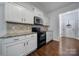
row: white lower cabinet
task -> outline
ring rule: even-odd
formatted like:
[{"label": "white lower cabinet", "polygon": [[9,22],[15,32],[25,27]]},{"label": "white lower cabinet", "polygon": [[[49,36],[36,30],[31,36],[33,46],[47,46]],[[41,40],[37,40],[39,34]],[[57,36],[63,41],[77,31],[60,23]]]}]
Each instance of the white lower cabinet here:
[{"label": "white lower cabinet", "polygon": [[33,52],[36,48],[37,47],[36,42],[38,41],[34,40],[32,40],[32,39],[28,41],[28,45],[29,51],[28,49],[29,53]]},{"label": "white lower cabinet", "polygon": [[25,40],[26,42],[25,38],[26,40],[25,36],[20,36],[18,37],[6,38],[2,40],[2,55],[5,56],[3,55],[8,56],[18,56],[25,55]]},{"label": "white lower cabinet", "polygon": [[26,51],[28,55],[30,53],[37,49],[37,35],[35,34],[31,34],[33,35],[29,35],[29,36],[26,43]]},{"label": "white lower cabinet", "polygon": [[25,52],[24,51],[25,49],[24,42],[16,44],[13,45],[10,45],[6,46],[6,55],[9,56],[15,56],[24,55]]},{"label": "white lower cabinet", "polygon": [[29,50],[28,48],[28,53],[31,53],[33,49],[33,44],[32,46],[33,42],[32,41],[34,40],[29,40],[28,42],[28,46]]},{"label": "white lower cabinet", "polygon": [[0,55],[2,55],[2,47],[1,49],[2,45],[2,40],[0,38]]},{"label": "white lower cabinet", "polygon": [[1,44],[2,46],[0,49],[0,51],[2,51],[2,53],[0,53],[0,55],[7,56],[20,56],[27,55],[34,51],[35,49],[36,51],[37,45],[37,34],[31,34],[29,35],[17,37],[8,38],[4,39],[1,41],[3,43]]},{"label": "white lower cabinet", "polygon": [[47,43],[52,40],[53,40],[53,32],[51,31],[47,32],[46,33],[46,41]]}]

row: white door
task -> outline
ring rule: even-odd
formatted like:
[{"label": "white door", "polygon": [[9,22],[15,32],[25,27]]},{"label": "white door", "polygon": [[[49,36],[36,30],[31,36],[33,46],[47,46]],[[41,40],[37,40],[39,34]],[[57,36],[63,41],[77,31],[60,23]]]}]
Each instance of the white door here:
[{"label": "white door", "polygon": [[[64,15],[64,19],[63,20],[64,24],[63,28],[64,26],[64,32],[63,32],[65,37],[76,38],[76,20],[77,22],[76,18],[77,14],[75,11],[71,11],[73,12],[70,12]],[[70,26],[67,25],[70,24]]]},{"label": "white door", "polygon": [[24,43],[23,41],[22,43],[20,43],[12,45],[6,46],[6,55],[9,56],[18,56],[26,54],[24,52],[25,48]]}]

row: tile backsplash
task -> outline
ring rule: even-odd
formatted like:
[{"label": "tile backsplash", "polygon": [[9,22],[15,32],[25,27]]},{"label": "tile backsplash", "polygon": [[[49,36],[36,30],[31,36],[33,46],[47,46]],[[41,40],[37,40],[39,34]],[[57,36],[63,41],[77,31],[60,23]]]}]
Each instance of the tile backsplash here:
[{"label": "tile backsplash", "polygon": [[13,23],[7,23],[7,34],[21,34],[28,33],[32,32],[32,25],[26,24]]}]

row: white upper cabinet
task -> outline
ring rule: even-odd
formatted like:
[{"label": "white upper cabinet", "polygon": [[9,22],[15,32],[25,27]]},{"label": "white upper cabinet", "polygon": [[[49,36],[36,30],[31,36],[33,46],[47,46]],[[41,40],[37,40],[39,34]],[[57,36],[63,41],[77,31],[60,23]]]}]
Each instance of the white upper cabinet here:
[{"label": "white upper cabinet", "polygon": [[18,6],[13,4],[7,3],[5,5],[5,19],[6,21],[17,22],[21,22],[21,16],[20,11],[21,13],[21,8]]},{"label": "white upper cabinet", "polygon": [[12,3],[6,3],[5,6],[5,17],[6,21],[17,22],[24,23],[33,24],[33,16],[34,16],[32,12],[25,8],[19,5]]},{"label": "white upper cabinet", "polygon": [[48,23],[47,18],[42,11],[34,7],[32,12],[31,10],[30,10],[26,8],[15,3],[5,3],[5,19],[6,21],[15,22],[26,23],[30,24],[34,24],[34,20],[33,22],[34,18],[34,16],[38,16],[38,17],[42,18],[43,22],[43,25],[48,25],[47,21]]},{"label": "white upper cabinet", "polygon": [[32,9],[34,10],[35,17],[36,16],[40,17],[43,21],[43,25],[48,25],[48,19],[41,10],[40,10],[36,8]]},{"label": "white upper cabinet", "polygon": [[39,18],[41,14],[39,9],[38,9],[34,7],[33,6],[33,11],[35,15],[35,16],[39,16]]},{"label": "white upper cabinet", "polygon": [[29,10],[25,10],[24,14],[25,12],[24,16],[25,14],[24,19],[25,24],[26,23],[33,24],[34,23],[33,18],[34,18],[34,14],[30,11]]},{"label": "white upper cabinet", "polygon": [[[28,9],[29,8],[26,8],[16,3],[2,3],[4,4],[0,6],[1,7],[2,6],[3,7],[1,11],[3,14],[4,17],[2,18],[5,18],[5,21],[13,22],[26,23],[30,24],[34,24],[34,16],[38,16],[38,17],[42,18],[43,22],[43,25],[47,25],[48,23],[46,22],[48,22],[46,17],[42,11],[34,7],[33,9],[32,7],[33,11]],[[4,12],[2,12],[2,11],[3,11]],[[2,15],[2,14],[1,13],[1,15]]]},{"label": "white upper cabinet", "polygon": [[43,25],[49,25],[49,22],[47,17],[45,16],[43,16]]}]

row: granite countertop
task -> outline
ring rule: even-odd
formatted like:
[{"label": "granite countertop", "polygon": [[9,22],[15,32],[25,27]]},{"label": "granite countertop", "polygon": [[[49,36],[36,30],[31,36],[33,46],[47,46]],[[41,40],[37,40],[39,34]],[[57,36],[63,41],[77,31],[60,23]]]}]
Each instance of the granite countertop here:
[{"label": "granite countertop", "polygon": [[14,34],[15,33],[11,34],[7,34],[1,37],[0,38],[6,38],[13,37],[26,35],[35,34],[37,32],[30,32],[32,33],[28,33],[18,34],[20,33]]},{"label": "granite countertop", "polygon": [[48,30],[47,32],[54,32],[52,30]]}]

